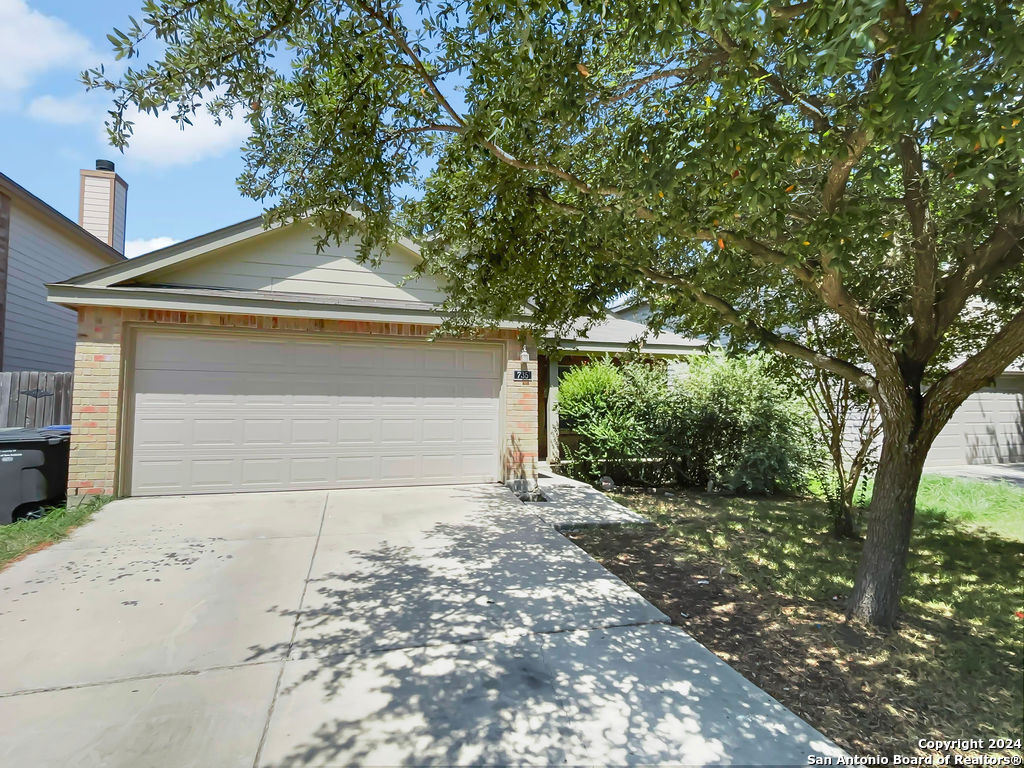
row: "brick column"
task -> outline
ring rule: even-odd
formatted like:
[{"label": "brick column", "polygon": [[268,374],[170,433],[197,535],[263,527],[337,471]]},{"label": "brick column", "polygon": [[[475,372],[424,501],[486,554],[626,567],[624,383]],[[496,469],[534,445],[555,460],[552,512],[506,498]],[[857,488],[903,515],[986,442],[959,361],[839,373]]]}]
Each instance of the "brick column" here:
[{"label": "brick column", "polygon": [[[538,390],[536,349],[528,348],[531,360],[527,363],[520,362],[521,345],[512,341],[507,345],[508,355],[505,373],[505,436],[503,450],[504,480],[518,490],[532,487],[536,482],[536,466],[538,458]],[[532,378],[528,381],[516,381],[513,372],[518,370],[532,371]]]},{"label": "brick column", "polygon": [[74,503],[74,498],[87,495],[114,495],[117,491],[118,445],[119,418],[123,391],[121,372],[123,311],[115,308],[80,308],[78,340],[76,345],[72,405],[72,428],[68,488],[69,503]]}]

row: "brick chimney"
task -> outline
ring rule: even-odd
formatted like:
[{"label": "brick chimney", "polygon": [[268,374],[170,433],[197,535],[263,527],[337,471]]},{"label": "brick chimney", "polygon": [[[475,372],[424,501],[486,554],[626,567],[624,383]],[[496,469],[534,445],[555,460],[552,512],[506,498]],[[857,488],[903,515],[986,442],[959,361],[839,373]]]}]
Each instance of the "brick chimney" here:
[{"label": "brick chimney", "polygon": [[96,160],[95,170],[80,170],[80,188],[79,225],[87,231],[119,252],[124,254],[127,187],[126,182],[115,173],[114,162],[107,160]]}]

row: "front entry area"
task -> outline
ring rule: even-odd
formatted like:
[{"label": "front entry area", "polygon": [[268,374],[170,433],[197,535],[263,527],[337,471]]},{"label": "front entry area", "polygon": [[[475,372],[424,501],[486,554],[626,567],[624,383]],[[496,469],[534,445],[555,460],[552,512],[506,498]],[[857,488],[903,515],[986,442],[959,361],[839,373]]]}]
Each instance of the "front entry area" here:
[{"label": "front entry area", "polygon": [[128,380],[129,402],[125,488],[134,496],[496,482],[500,477],[502,345],[487,343],[453,343],[244,331],[209,332],[146,329],[135,332]]}]

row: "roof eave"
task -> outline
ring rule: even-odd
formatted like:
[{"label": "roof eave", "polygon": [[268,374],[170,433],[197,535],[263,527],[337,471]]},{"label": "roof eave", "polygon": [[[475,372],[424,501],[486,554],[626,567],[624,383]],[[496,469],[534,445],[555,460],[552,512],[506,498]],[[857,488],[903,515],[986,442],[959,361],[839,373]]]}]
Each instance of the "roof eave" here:
[{"label": "roof eave", "polygon": [[58,284],[72,286],[95,287],[106,287],[118,282],[134,279],[140,276],[249,238],[270,230],[263,228],[261,217],[256,217],[156,250],[123,263],[114,264],[73,277]]},{"label": "roof eave", "polygon": [[[104,287],[139,278],[156,271],[164,269],[211,252],[287,226],[278,222],[265,227],[262,216],[257,216],[148,253],[130,260],[127,264],[123,263],[114,264],[65,280],[63,284],[81,286]],[[406,236],[396,238],[395,245],[408,252],[416,262],[422,262],[422,255],[417,245]],[[358,212],[348,211],[349,215],[358,220]]]},{"label": "roof eave", "polygon": [[[175,311],[349,320],[375,322],[399,322],[432,325],[440,325],[448,316],[435,308],[421,309],[364,304],[320,303],[304,300],[289,300],[285,297],[249,296],[221,296],[191,292],[187,290],[175,291],[131,287],[77,286],[64,283],[49,284],[47,301],[71,308],[101,306],[135,309],[153,309]],[[501,329],[519,329],[523,323],[514,320],[498,322],[494,327]]]},{"label": "roof eave", "polygon": [[685,356],[699,354],[703,351],[703,345],[697,343],[691,344],[646,344],[638,346],[627,343],[573,341],[563,340],[557,343],[557,347],[560,351],[567,352],[590,353],[614,353],[627,354],[637,352],[644,355],[665,356]]}]

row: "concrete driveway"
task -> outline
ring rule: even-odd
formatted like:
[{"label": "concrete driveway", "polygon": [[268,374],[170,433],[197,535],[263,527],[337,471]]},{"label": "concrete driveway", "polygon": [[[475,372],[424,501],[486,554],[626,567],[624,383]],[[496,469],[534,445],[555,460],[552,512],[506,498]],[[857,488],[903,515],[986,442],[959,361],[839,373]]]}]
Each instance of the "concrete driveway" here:
[{"label": "concrete driveway", "polygon": [[1001,464],[973,465],[964,465],[926,470],[925,473],[974,480],[1009,483],[1024,488],[1024,463],[1003,463]]},{"label": "concrete driveway", "polygon": [[841,754],[827,740],[667,621],[665,616],[560,535],[551,525],[559,505],[524,505],[498,485],[119,500],[109,505],[67,541],[30,556],[0,574],[0,764],[29,766],[186,766],[634,764],[807,764],[808,754]]}]

